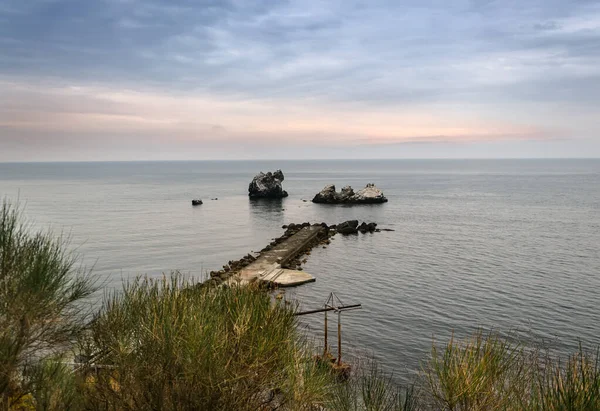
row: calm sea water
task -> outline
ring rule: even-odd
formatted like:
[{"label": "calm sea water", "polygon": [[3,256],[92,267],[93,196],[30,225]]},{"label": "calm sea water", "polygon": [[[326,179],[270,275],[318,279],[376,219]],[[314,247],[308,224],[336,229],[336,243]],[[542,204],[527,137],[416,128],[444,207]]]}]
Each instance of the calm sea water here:
[{"label": "calm sea water", "polygon": [[[71,233],[72,243],[110,288],[119,287],[123,279],[142,274],[157,276],[176,269],[197,277],[253,250],[260,250],[271,238],[281,235],[283,224],[302,221],[337,223],[348,219],[370,220],[397,231],[346,237],[337,236],[328,249],[315,248],[304,269],[317,277],[317,282],[288,292],[286,298],[297,298],[305,309],[321,306],[332,290],[346,303],[362,303],[364,308],[342,316],[344,339],[349,353],[369,353],[402,377],[415,370],[430,351],[432,338],[445,342],[452,332],[459,337],[468,335],[478,327],[506,332],[517,331],[522,338],[543,341],[558,352],[572,352],[580,341],[591,347],[600,344],[600,160],[406,160],[402,161],[289,161],[0,164],[0,195],[25,203],[26,213],[37,225]],[[390,200],[384,205],[345,207],[311,204],[310,198],[327,183],[360,188],[370,181],[376,183]],[[247,199],[247,184],[257,172],[282,168],[286,177],[284,186],[291,196],[281,201],[253,203]],[[323,317],[303,317],[302,325],[319,343]],[[194,209],[189,202],[199,196],[205,203]]]}]

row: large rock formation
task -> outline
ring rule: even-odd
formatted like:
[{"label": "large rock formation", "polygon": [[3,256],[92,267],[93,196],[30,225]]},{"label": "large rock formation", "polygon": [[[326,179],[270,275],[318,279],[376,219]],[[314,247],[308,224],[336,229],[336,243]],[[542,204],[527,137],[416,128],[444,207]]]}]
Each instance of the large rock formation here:
[{"label": "large rock formation", "polygon": [[341,192],[337,192],[334,185],[328,185],[313,198],[312,202],[316,203],[337,204],[362,204],[383,203],[388,201],[381,191],[374,184],[370,183],[362,189],[355,193],[351,186],[347,186],[342,188]]},{"label": "large rock formation", "polygon": [[278,170],[273,173],[269,172],[265,173],[261,172],[254,177],[248,188],[250,198],[280,198],[287,197],[288,193],[282,189],[282,181],[284,180],[284,176],[281,170]]}]

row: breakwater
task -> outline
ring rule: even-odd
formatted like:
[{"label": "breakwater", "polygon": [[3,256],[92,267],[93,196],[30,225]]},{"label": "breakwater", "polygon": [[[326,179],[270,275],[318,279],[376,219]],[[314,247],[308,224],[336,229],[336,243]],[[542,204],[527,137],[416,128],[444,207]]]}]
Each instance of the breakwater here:
[{"label": "breakwater", "polygon": [[317,280],[314,276],[302,270],[302,256],[310,253],[310,250],[316,246],[329,244],[331,238],[337,234],[348,235],[379,231],[376,223],[363,223],[359,225],[358,220],[351,220],[339,224],[331,225],[320,223],[312,224],[308,222],[300,224],[289,224],[282,227],[285,231],[283,235],[275,239],[261,250],[257,255],[248,254],[240,259],[230,261],[220,270],[210,271],[210,279],[204,282],[201,286],[217,286],[223,284],[246,284],[258,282],[262,285],[278,287],[286,287],[299,285]]}]

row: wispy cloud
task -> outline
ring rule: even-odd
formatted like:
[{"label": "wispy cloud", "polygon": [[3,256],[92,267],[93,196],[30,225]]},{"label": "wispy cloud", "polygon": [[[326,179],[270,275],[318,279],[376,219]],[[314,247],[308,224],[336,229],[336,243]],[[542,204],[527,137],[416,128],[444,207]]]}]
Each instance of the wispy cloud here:
[{"label": "wispy cloud", "polygon": [[6,128],[83,134],[87,132],[118,134],[123,135],[133,132],[191,140],[216,138],[253,136],[258,141],[268,141],[272,135],[283,135],[317,144],[340,142],[352,143],[352,137],[360,136],[373,143],[422,137],[427,138],[433,134],[449,139],[493,140],[519,135],[524,138],[543,135],[542,131],[535,127],[508,123],[496,124],[476,120],[472,117],[450,113],[435,117],[418,109],[397,111],[368,110],[362,107],[324,105],[314,100],[305,105],[289,99],[244,99],[213,96],[195,96],[90,87],[28,85],[20,83],[1,82],[0,86],[4,89],[8,98],[0,104],[0,125]]},{"label": "wispy cloud", "polygon": [[398,141],[514,141],[520,139],[539,141],[555,136],[600,140],[600,96],[600,4],[585,0],[466,1],[353,1],[289,0],[200,2],[191,0],[100,0],[92,3],[69,0],[0,0],[0,127],[0,148],[16,135],[43,133],[76,133],[91,140],[102,135],[160,135],[187,141],[268,140],[274,134],[289,140],[340,146],[360,141],[375,145]]}]

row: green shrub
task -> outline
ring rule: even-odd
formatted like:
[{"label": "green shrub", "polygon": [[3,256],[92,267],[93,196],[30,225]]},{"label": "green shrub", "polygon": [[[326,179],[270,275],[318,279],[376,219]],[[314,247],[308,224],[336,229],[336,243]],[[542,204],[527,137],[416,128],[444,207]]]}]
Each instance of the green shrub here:
[{"label": "green shrub", "polygon": [[472,410],[503,409],[523,395],[523,387],[528,385],[530,375],[525,352],[519,344],[515,344],[492,333],[484,335],[483,331],[478,331],[473,337],[464,341],[456,341],[453,336],[441,353],[433,344],[431,358],[424,370],[428,391],[434,404],[441,409],[454,410]]},{"label": "green shrub", "polygon": [[517,343],[513,343],[511,338],[503,338],[494,333],[485,334],[479,330],[470,338],[458,343],[452,338],[441,353],[433,345],[431,358],[424,368],[425,386],[423,400],[432,407],[449,410],[600,410],[600,371],[598,353],[591,355],[580,348],[579,352],[569,357],[565,363],[551,358],[548,354],[535,347],[524,347]]},{"label": "green shrub", "polygon": [[22,403],[25,397],[31,398],[31,389],[53,382],[46,379],[40,379],[40,373],[30,372],[41,362],[65,350],[77,339],[85,324],[85,313],[81,301],[96,291],[88,271],[76,266],[77,256],[66,251],[67,241],[63,238],[56,239],[48,232],[33,232],[30,225],[24,223],[20,210],[4,199],[0,213],[0,407],[5,408]]},{"label": "green shrub", "polygon": [[336,384],[332,392],[329,403],[327,405],[328,409],[343,411],[410,411],[419,409],[418,392],[414,385],[405,389],[399,385],[374,362],[370,360],[367,366],[355,368],[347,381]]},{"label": "green shrub", "polygon": [[598,351],[593,355],[588,353],[580,346],[579,351],[568,358],[564,364],[557,360],[549,360],[547,365],[539,374],[529,409],[548,410],[600,410],[600,372]]},{"label": "green shrub", "polygon": [[97,373],[91,364],[86,371],[94,378],[86,394],[90,407],[117,409],[194,409],[229,410],[258,409],[269,404],[281,403],[293,409],[323,403],[330,377],[316,366],[305,351],[297,334],[294,313],[282,304],[273,304],[268,293],[248,287],[193,288],[176,274],[158,281],[140,278],[126,285],[122,293],[113,295],[105,304],[91,326],[87,351],[101,367]]}]

